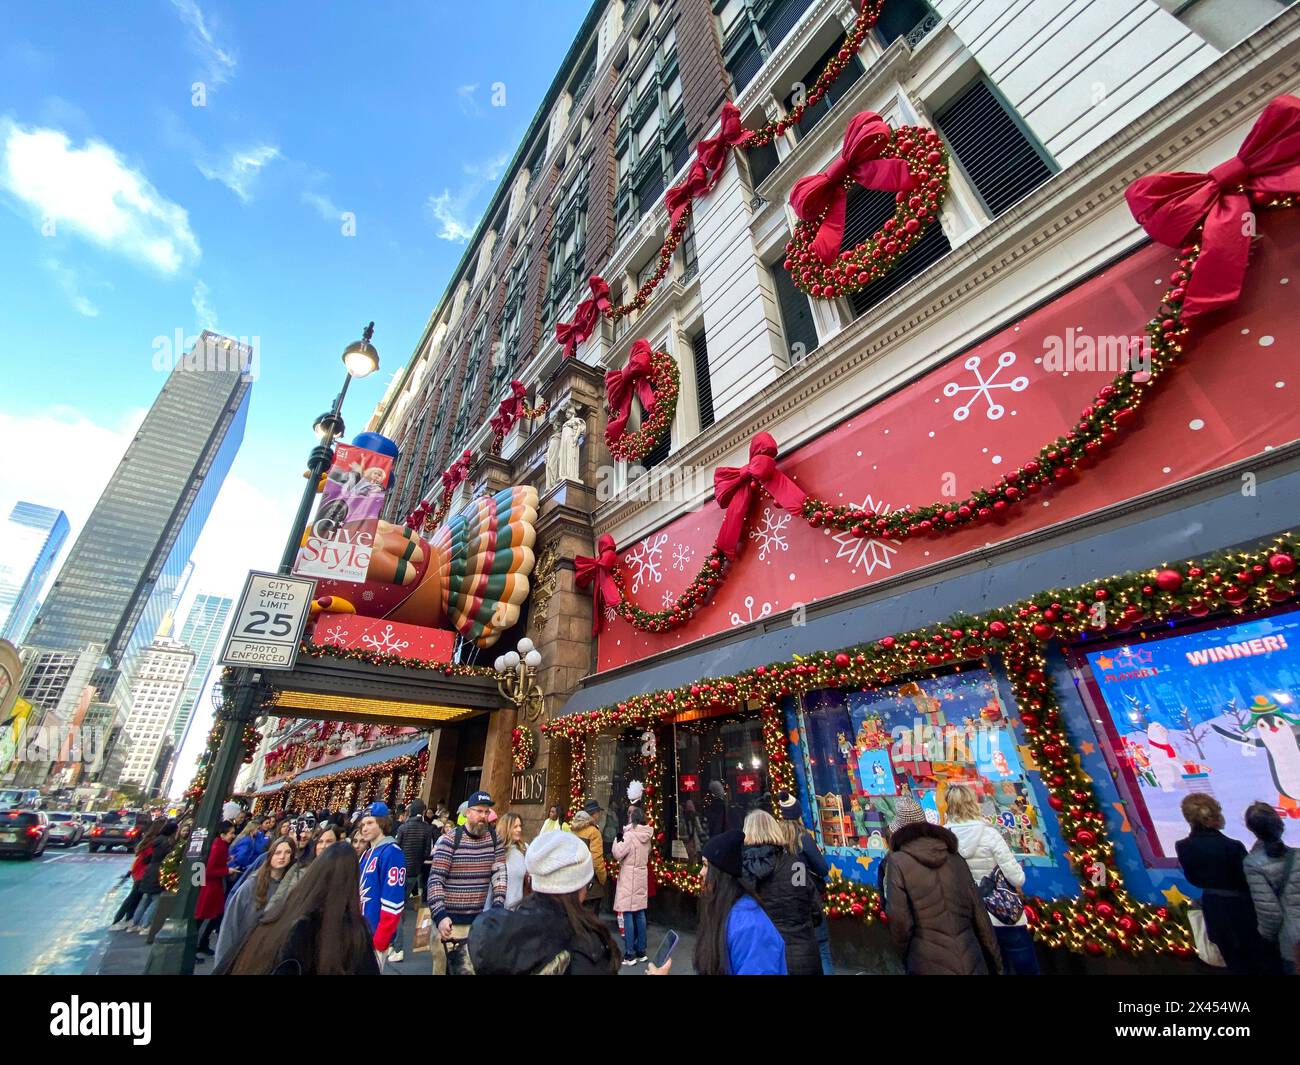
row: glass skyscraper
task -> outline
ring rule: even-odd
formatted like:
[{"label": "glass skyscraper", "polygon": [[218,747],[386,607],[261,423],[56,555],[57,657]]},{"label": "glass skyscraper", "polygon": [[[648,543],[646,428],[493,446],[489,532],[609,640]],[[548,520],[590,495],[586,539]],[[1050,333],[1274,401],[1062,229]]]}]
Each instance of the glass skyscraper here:
[{"label": "glass skyscraper", "polygon": [[154,640],[218,493],[243,439],[251,386],[251,348],[205,331],[192,351],[175,366],[88,519],[28,633],[26,644],[44,648],[71,648],[100,643],[111,666],[130,675],[135,657]]},{"label": "glass skyscraper", "polygon": [[55,560],[62,548],[69,532],[69,522],[63,511],[27,502],[17,502],[0,531],[0,637],[16,645],[22,643],[39,605],[39,596]]},{"label": "glass skyscraper", "polygon": [[215,656],[219,648],[228,614],[233,604],[232,598],[199,593],[195,598],[179,634],[179,641],[195,653],[195,664],[183,693],[172,729],[172,742],[177,751],[181,747],[196,704],[207,682]]}]

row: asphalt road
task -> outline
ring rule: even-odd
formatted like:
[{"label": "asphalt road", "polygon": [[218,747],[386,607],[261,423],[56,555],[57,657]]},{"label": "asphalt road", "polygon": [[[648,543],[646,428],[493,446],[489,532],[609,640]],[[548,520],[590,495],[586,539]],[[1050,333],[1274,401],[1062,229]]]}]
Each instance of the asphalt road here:
[{"label": "asphalt road", "polygon": [[127,888],[118,881],[130,866],[131,855],[118,851],[90,855],[84,843],[68,850],[50,846],[41,857],[31,860],[0,856],[0,974],[80,974],[101,940]]}]

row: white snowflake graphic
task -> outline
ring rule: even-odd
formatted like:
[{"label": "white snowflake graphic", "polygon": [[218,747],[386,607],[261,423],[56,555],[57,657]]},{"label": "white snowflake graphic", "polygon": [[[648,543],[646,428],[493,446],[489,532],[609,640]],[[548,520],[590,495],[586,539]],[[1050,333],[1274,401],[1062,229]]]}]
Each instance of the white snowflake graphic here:
[{"label": "white snowflake graphic", "polygon": [[969,416],[971,407],[980,396],[984,396],[988,407],[986,413],[988,420],[999,420],[1005,413],[1005,408],[994,400],[992,389],[999,388],[1009,389],[1014,393],[1022,392],[1028,387],[1029,381],[1028,377],[1021,375],[1009,381],[1000,382],[996,379],[1001,371],[1012,366],[1016,361],[1015,352],[1007,351],[998,356],[997,366],[987,379],[980,373],[981,359],[980,355],[972,355],[965,360],[964,367],[974,374],[976,384],[963,385],[951,381],[943,387],[944,397],[952,398],[962,392],[972,393],[966,403],[953,410],[954,421],[965,421]]},{"label": "white snowflake graphic", "polygon": [[785,537],[785,531],[793,517],[788,513],[777,513],[765,505],[761,518],[762,524],[750,530],[749,538],[759,544],[759,561],[765,561],[769,554],[788,550],[788,543]]},{"label": "white snowflake graphic", "polygon": [[608,623],[612,623],[618,616],[616,608],[612,606],[605,606],[604,611],[605,621]]},{"label": "white snowflake graphic", "polygon": [[661,533],[651,539],[643,541],[624,558],[625,563],[634,568],[632,591],[637,593],[643,584],[662,582],[662,574],[660,567],[663,561],[663,548],[668,539],[668,533]]},{"label": "white snowflake graphic", "polygon": [[329,645],[337,647],[345,647],[348,641],[348,637],[343,625],[337,622],[332,628],[322,633],[320,642]]},{"label": "white snowflake graphic", "polygon": [[387,624],[382,632],[377,635],[369,633],[362,636],[362,643],[370,647],[378,653],[395,654],[410,647],[409,641],[400,639],[394,631],[391,624]]},{"label": "white snowflake graphic", "polygon": [[771,614],[773,610],[773,603],[764,601],[756,614],[754,610],[755,601],[753,596],[746,596],[744,603],[748,617],[743,617],[737,612],[733,611],[730,615],[731,625],[736,626],[752,623]]},{"label": "white snowflake graphic", "polygon": [[684,571],[693,557],[693,549],[686,545],[678,544],[673,549],[673,568],[676,570]]},{"label": "white snowflake graphic", "polygon": [[[888,570],[892,568],[891,556],[896,553],[901,541],[894,539],[881,540],[870,537],[858,537],[850,531],[835,536],[834,541],[840,545],[835,558],[848,557],[851,571],[863,566],[869,577],[877,567]],[[862,503],[856,504],[856,509],[879,514],[889,514],[891,506],[885,502],[878,503],[868,494]]]},{"label": "white snowflake graphic", "polygon": [[663,607],[666,609],[672,608],[676,603],[677,595],[671,591],[665,590],[662,597]]}]

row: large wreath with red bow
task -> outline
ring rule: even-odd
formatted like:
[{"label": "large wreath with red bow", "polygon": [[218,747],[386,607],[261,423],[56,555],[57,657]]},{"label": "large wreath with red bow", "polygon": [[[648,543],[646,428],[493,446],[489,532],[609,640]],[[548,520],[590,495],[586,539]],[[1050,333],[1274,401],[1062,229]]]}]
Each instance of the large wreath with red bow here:
[{"label": "large wreath with red bow", "polygon": [[[676,363],[666,352],[653,350],[648,342],[641,338],[632,346],[627,365],[621,370],[610,370],[606,375],[607,421],[604,438],[615,460],[638,462],[659,445],[669,431],[675,414],[680,386],[680,375]],[[639,428],[629,432],[627,426],[634,394],[642,406],[642,421]]]},{"label": "large wreath with red bow", "polygon": [[[785,267],[800,290],[811,297],[832,299],[850,294],[885,276],[936,220],[947,193],[949,171],[946,152],[938,133],[921,127],[903,126],[893,131],[877,113],[862,112],[849,121],[840,155],[825,172],[799,179],[792,190],[789,202],[800,220],[786,249]],[[841,252],[848,192],[856,183],[866,188],[896,192],[897,207],[893,216],[863,243]]]}]

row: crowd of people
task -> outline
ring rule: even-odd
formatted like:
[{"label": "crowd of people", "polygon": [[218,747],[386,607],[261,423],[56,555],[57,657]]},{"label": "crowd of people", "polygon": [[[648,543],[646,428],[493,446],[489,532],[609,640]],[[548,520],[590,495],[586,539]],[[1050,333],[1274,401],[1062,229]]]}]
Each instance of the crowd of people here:
[{"label": "crowd of people", "polygon": [[[196,964],[211,962],[213,974],[377,974],[405,957],[407,932],[431,955],[431,971],[438,975],[613,974],[642,965],[645,975],[666,975],[673,962],[650,963],[645,920],[653,887],[649,864],[654,837],[635,781],[616,821],[592,799],[570,814],[553,805],[538,835],[529,842],[518,814],[497,815],[491,794],[479,790],[452,813],[444,806],[371,804],[364,810],[277,813],[256,818],[231,802],[206,854],[205,876],[193,916],[200,922]],[[1026,874],[1000,833],[981,816],[977,795],[961,784],[947,788],[945,824],[934,823],[910,795],[899,799],[889,829],[889,851],[877,870],[889,933],[909,974],[1038,975],[1039,967],[1021,893]],[[825,901],[831,868],[802,819],[798,798],[782,793],[775,816],[762,808],[748,811],[742,828],[713,834],[700,848],[701,884],[693,966],[702,975],[832,975]],[[1189,795],[1182,805],[1192,833],[1176,847],[1184,875],[1201,890],[1205,933],[1233,974],[1295,973],[1300,927],[1300,875],[1295,850],[1282,843],[1283,822],[1267,803],[1248,808],[1244,824],[1258,839],[1251,851],[1224,833],[1223,811],[1210,795]],[[114,918],[113,929],[147,932],[159,894],[161,863],[175,842],[176,824],[158,818],[137,845],[129,892]]]}]

